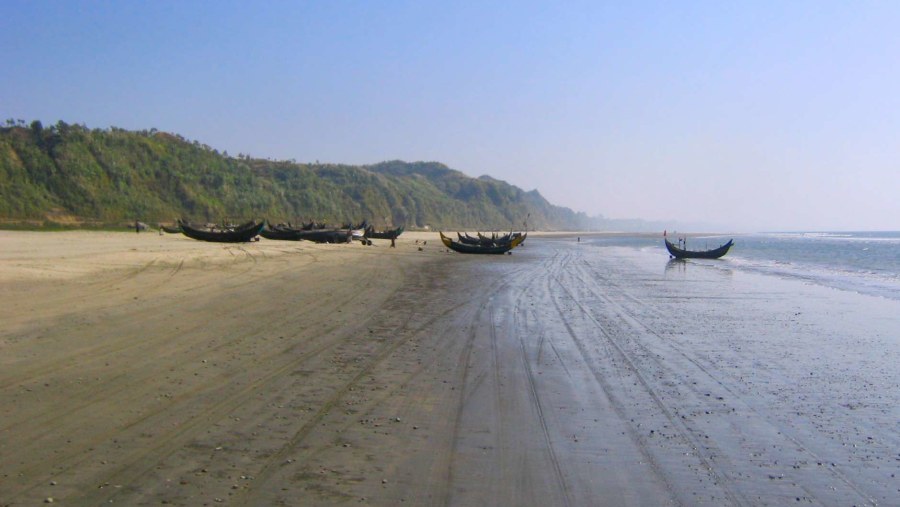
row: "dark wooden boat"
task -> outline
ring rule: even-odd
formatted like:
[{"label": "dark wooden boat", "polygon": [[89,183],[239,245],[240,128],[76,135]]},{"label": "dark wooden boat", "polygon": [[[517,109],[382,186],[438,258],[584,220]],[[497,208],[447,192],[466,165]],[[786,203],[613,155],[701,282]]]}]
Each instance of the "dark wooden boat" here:
[{"label": "dark wooden boat", "polygon": [[369,226],[365,231],[365,237],[371,239],[395,239],[401,235],[404,230],[404,226],[397,227],[396,229],[383,231],[376,231],[373,226]]},{"label": "dark wooden boat", "polygon": [[513,232],[502,236],[498,236],[496,232],[492,233],[490,237],[480,232],[478,232],[477,235],[479,239],[483,242],[501,243],[510,241],[513,236]]},{"label": "dark wooden boat", "polygon": [[[484,241],[491,241],[496,244],[500,244],[504,243],[509,242],[521,236],[524,234],[520,232],[510,233],[498,237],[496,233],[493,233],[491,237],[487,237],[487,236],[480,233],[477,235]],[[523,241],[518,244],[521,244],[524,240]]]},{"label": "dark wooden boat", "polygon": [[266,224],[260,232],[260,235],[264,238],[272,240],[299,240],[298,232],[303,232],[297,230],[288,228],[283,226],[274,226],[270,224]]},{"label": "dark wooden boat", "polygon": [[266,226],[275,229],[280,228],[284,228],[298,230],[318,230],[327,228],[326,224],[320,222],[312,221],[306,223],[302,222],[298,225],[294,225],[289,222],[287,223],[281,223],[274,225],[269,224]]},{"label": "dark wooden boat", "polygon": [[524,240],[527,235],[521,235],[516,237],[509,242],[497,244],[491,246],[473,245],[454,241],[440,232],[440,236],[443,243],[446,247],[460,253],[483,254],[505,254],[520,244]]},{"label": "dark wooden boat", "polygon": [[191,238],[203,241],[232,243],[249,242],[259,235],[265,224],[265,221],[251,221],[241,225],[233,227],[213,227],[207,228],[194,226],[183,220],[179,220],[178,224],[183,234]]},{"label": "dark wooden boat", "polygon": [[347,229],[297,229],[281,226],[266,226],[260,231],[260,235],[266,239],[275,240],[282,240],[297,241],[304,240],[319,243],[346,243],[351,241],[352,235],[352,231]]},{"label": "dark wooden boat", "polygon": [[488,236],[479,232],[476,237],[471,236],[467,233],[464,235],[458,232],[457,231],[458,242],[463,244],[487,247],[500,246],[510,242],[524,234],[520,232],[509,233],[499,237],[495,232],[490,236]]},{"label": "dark wooden boat", "polygon": [[164,225],[160,225],[160,227],[164,232],[172,234],[178,234],[182,233],[182,229],[181,229],[180,225],[177,224],[173,226]]},{"label": "dark wooden boat", "polygon": [[340,228],[341,229],[365,230],[368,226],[367,220],[363,220],[363,221],[355,225],[351,222],[344,223]]},{"label": "dark wooden boat", "polygon": [[313,221],[306,223],[301,223],[299,227],[293,225],[289,223],[284,227],[296,229],[309,230],[317,230],[326,228],[326,224],[318,222]]},{"label": "dark wooden boat", "polygon": [[457,233],[459,243],[470,245],[481,245],[482,243],[481,239],[471,236],[467,233],[464,235],[458,232]]},{"label": "dark wooden boat", "polygon": [[352,241],[352,231],[349,229],[321,229],[323,230],[300,231],[298,239],[310,241],[318,243],[348,243]]},{"label": "dark wooden boat", "polygon": [[665,238],[665,245],[671,257],[679,259],[693,258],[710,259],[717,259],[725,255],[733,245],[733,240],[731,240],[717,248],[703,251],[695,251],[683,249],[673,244]]}]

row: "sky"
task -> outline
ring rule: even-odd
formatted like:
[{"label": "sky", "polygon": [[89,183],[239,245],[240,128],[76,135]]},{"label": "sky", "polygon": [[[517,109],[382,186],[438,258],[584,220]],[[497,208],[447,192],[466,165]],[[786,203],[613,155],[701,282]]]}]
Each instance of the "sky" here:
[{"label": "sky", "polygon": [[807,230],[900,230],[900,2],[832,1],[585,1],[556,2],[410,1],[153,1],[4,0],[0,2],[0,118],[76,123],[93,128],[156,129],[179,134],[230,154],[304,162],[371,164],[386,160],[437,161],[471,176],[489,175],[527,190],[536,189],[552,203],[603,217],[714,224],[734,231]]}]

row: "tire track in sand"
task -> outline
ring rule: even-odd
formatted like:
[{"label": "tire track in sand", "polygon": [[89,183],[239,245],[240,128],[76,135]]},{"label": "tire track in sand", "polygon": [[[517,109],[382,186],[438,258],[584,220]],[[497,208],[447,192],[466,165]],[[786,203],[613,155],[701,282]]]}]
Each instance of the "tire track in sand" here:
[{"label": "tire track in sand", "polygon": [[[807,461],[820,463],[828,460],[817,454],[786,428],[775,422],[765,409],[743,398],[739,392],[727,383],[717,371],[703,364],[689,353],[677,342],[662,336],[652,327],[634,316],[636,312],[614,296],[619,296],[635,305],[659,315],[660,311],[638,298],[628,293],[622,286],[586,264],[571,270],[587,291],[610,308],[622,323],[636,331],[630,335],[655,338],[655,347],[668,349],[671,353],[665,354],[667,361],[662,361],[658,350],[651,349],[645,340],[630,339],[629,343],[642,351],[641,357],[653,363],[655,371],[669,371],[662,377],[675,378],[694,368],[728,395],[730,403],[738,405],[750,413],[757,422],[750,424],[745,421],[741,425],[746,428],[772,427],[777,430],[770,432],[789,443],[784,446],[805,455]],[[860,499],[870,505],[877,505],[877,500],[836,467],[824,467],[823,470],[856,494],[859,498],[846,498],[854,503]],[[695,439],[698,452],[710,457],[719,457],[716,461],[718,468],[724,471],[724,465],[718,465],[720,461],[733,454],[708,439]],[[695,381],[678,383],[690,391],[697,404],[710,397],[708,391],[700,388],[701,384]],[[598,281],[605,287],[613,289],[614,293],[600,294],[595,288]],[[813,492],[799,485],[809,496],[814,498],[823,494]],[[679,363],[677,368],[672,365],[675,358],[680,358],[688,364]],[[706,413],[715,413],[716,407],[709,407]],[[578,303],[586,313],[591,310]],[[825,494],[829,496],[836,495],[832,491]],[[685,425],[685,431],[692,431]],[[683,415],[678,421],[684,421]]]}]

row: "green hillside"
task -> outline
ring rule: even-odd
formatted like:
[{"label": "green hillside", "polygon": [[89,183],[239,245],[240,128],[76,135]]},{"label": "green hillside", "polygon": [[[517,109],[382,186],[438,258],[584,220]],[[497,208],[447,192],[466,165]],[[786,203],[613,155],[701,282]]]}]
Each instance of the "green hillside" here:
[{"label": "green hillside", "polygon": [[170,222],[177,216],[199,221],[266,217],[272,221],[318,220],[333,223],[367,219],[378,226],[403,225],[409,228],[484,229],[521,229],[527,218],[529,229],[595,229],[602,221],[547,202],[536,190],[529,192],[490,177],[471,178],[438,162],[387,162],[366,166],[307,164],[232,156],[183,137],[154,130],[135,132],[115,128],[98,130],[62,122],[46,128],[38,120],[29,125],[9,120],[0,131],[0,220],[8,226],[25,223],[48,226],[68,223],[80,226],[124,224],[138,219],[147,223]]}]

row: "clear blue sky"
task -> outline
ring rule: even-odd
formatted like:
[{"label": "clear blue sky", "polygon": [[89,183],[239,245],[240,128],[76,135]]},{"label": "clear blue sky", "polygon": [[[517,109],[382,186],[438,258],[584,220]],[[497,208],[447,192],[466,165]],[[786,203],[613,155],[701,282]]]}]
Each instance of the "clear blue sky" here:
[{"label": "clear blue sky", "polygon": [[488,174],[528,190],[536,188],[553,203],[608,217],[710,222],[740,230],[807,229],[900,229],[900,2],[757,1],[749,2],[421,2],[35,1],[0,1],[0,47],[4,59],[0,83],[0,118],[83,123],[92,128],[157,129],[176,133],[219,149],[265,158],[364,164],[393,159],[440,161],[471,176]]}]

